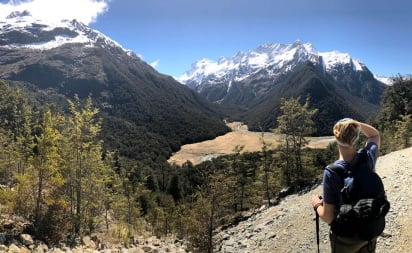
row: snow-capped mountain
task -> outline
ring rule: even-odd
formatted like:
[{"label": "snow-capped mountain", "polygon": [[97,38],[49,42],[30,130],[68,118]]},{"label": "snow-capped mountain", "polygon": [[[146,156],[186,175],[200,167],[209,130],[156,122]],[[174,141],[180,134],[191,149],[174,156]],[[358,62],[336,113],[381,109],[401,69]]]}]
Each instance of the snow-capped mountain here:
[{"label": "snow-capped mountain", "polygon": [[387,85],[392,85],[393,83],[393,78],[383,76],[375,75],[374,78]]},{"label": "snow-capped mountain", "polygon": [[222,120],[222,116],[216,107],[200,95],[168,76],[160,73],[133,53],[125,49],[113,40],[101,33],[75,20],[50,23],[33,18],[28,11],[12,13],[0,21],[0,79],[5,82],[25,89],[33,99],[38,98],[40,104],[47,103],[58,109],[76,95],[81,99],[91,96],[95,106],[99,108],[103,119],[102,135],[109,150],[118,150],[121,155],[130,158],[147,161],[159,159],[159,155],[166,158],[173,152],[177,151],[183,144],[211,139],[230,130]]},{"label": "snow-capped mountain", "polygon": [[0,29],[2,32],[0,35],[0,46],[8,48],[25,48],[43,50],[47,50],[59,47],[66,44],[82,44],[86,47],[91,47],[95,46],[111,48],[115,47],[120,48],[126,52],[132,54],[132,52],[125,49],[118,43],[96,30],[94,30],[87,26],[75,20],[62,20],[59,22],[49,22],[35,18],[27,11],[21,12],[14,12],[9,15],[3,20],[0,21]]},{"label": "snow-capped mountain", "polygon": [[291,44],[265,44],[247,52],[239,52],[232,57],[221,57],[217,62],[206,59],[201,60],[193,64],[190,70],[186,71],[178,80],[201,94],[210,101],[218,104],[227,109],[230,116],[236,115],[238,120],[245,121],[251,130],[268,129],[276,126],[276,116],[279,112],[281,98],[294,97],[309,98],[313,107],[319,108],[319,121],[317,126],[319,133],[329,133],[331,123],[340,117],[349,116],[363,120],[377,112],[379,108],[380,97],[384,89],[385,85],[376,79],[366,66],[361,61],[352,58],[349,54],[336,51],[326,52],[320,52],[311,44],[298,41]]},{"label": "snow-capped mountain", "polygon": [[349,66],[355,71],[362,71],[366,69],[363,63],[358,60],[352,58],[347,54],[336,51],[328,52],[319,52],[309,43],[302,44],[299,40],[292,44],[267,44],[247,52],[239,52],[232,57],[221,57],[217,62],[206,59],[203,59],[192,64],[191,68],[178,78],[179,81],[198,91],[202,91],[202,85],[210,85],[214,83],[218,83],[235,81],[239,82],[254,75],[259,72],[265,75],[266,78],[270,77],[275,78],[292,70],[297,66],[308,61],[321,66],[327,72],[331,73],[341,66]]},{"label": "snow-capped mountain", "polygon": [[[93,94],[107,113],[120,119],[115,122],[134,122],[138,129],[153,129],[155,137],[160,133],[169,133],[178,139],[171,139],[173,149],[179,148],[180,143],[198,140],[200,136],[210,136],[226,130],[218,119],[222,114],[229,119],[245,121],[251,130],[267,130],[276,126],[276,116],[279,112],[281,97],[293,97],[311,98],[313,106],[320,109],[319,133],[326,133],[335,117],[352,117],[362,120],[371,115],[378,110],[380,97],[384,85],[375,78],[365,65],[346,54],[335,52],[320,53],[309,43],[304,44],[299,41],[292,44],[266,44],[248,52],[240,52],[232,57],[223,57],[216,62],[205,60],[195,63],[192,69],[184,74],[179,80],[197,91],[200,95],[179,83],[172,78],[159,73],[148,64],[142,61],[133,53],[122,48],[119,44],[102,34],[76,21],[65,21],[50,23],[35,19],[27,12],[17,12],[0,21],[0,79],[25,83],[47,92],[62,94],[70,98],[75,94],[83,97]],[[219,110],[209,102],[220,103]],[[199,129],[198,125],[209,127]],[[187,132],[189,128],[194,131]]]}]

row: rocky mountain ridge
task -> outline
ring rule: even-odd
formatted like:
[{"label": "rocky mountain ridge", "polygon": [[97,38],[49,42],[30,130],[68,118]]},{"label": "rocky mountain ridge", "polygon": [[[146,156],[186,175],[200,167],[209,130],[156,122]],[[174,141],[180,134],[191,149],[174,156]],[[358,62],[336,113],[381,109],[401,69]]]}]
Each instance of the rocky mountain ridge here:
[{"label": "rocky mountain ridge", "polygon": [[259,73],[260,78],[270,78],[275,79],[292,70],[297,66],[308,61],[321,66],[325,72],[332,73],[347,65],[354,71],[363,71],[367,70],[366,66],[360,61],[352,58],[349,54],[336,51],[326,52],[318,52],[311,43],[304,43],[297,41],[292,44],[286,44],[278,43],[266,44],[246,52],[239,52],[231,57],[222,57],[216,62],[206,59],[200,60],[192,64],[191,68],[178,78],[179,81],[200,92],[204,85],[210,85],[227,82],[229,90],[231,81],[241,81]]},{"label": "rocky mountain ridge", "polygon": [[133,54],[130,50],[126,50],[118,43],[96,30],[94,30],[80,22],[73,20],[62,20],[59,22],[53,22],[36,19],[28,11],[18,12],[18,11],[10,14],[4,20],[0,21],[0,29],[2,32],[0,35],[0,46],[3,46],[7,48],[28,48],[42,50],[47,50],[69,44],[80,43],[89,46],[87,47],[97,46],[109,48],[120,48],[129,53]]}]

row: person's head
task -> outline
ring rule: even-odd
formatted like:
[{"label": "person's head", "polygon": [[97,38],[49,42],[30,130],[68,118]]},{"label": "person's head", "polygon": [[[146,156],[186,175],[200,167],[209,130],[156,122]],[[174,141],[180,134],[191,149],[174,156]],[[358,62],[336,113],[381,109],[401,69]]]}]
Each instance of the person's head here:
[{"label": "person's head", "polygon": [[345,118],[341,120],[340,120],[334,125],[333,129],[333,133],[336,140],[339,146],[346,147],[352,147],[355,145],[359,138],[360,131],[359,126],[356,121],[353,120],[349,118]]}]

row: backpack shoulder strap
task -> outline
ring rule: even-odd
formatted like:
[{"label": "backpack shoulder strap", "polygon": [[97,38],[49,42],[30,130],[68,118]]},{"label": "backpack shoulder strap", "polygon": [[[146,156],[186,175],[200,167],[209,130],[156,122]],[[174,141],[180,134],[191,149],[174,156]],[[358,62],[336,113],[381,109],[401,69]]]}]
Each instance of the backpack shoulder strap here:
[{"label": "backpack shoulder strap", "polygon": [[334,163],[332,163],[328,165],[327,164],[326,169],[332,172],[338,174],[343,180],[347,175],[347,169],[345,167],[338,165]]},{"label": "backpack shoulder strap", "polygon": [[343,166],[338,165],[334,163],[327,165],[326,169],[333,173],[337,174],[339,177],[342,183],[342,188],[337,189],[340,191],[339,198],[339,203],[336,207],[337,211],[338,211],[340,207],[348,198],[347,192],[349,188],[347,188],[353,184],[353,177],[349,176],[351,175],[351,171],[347,168]]}]

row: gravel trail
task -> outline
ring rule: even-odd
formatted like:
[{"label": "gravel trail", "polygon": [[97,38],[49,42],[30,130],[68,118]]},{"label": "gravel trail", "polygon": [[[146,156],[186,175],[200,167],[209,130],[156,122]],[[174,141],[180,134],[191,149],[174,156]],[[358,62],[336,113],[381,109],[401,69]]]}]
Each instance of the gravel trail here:
[{"label": "gravel trail", "polygon": [[[221,232],[217,235],[221,243],[217,245],[217,252],[231,252],[258,253],[262,252],[287,253],[302,253],[317,252],[315,221],[315,216],[309,200],[312,194],[322,194],[322,187],[318,186],[309,192],[286,197],[279,205],[271,207],[257,213],[247,220],[240,223],[236,226]],[[383,234],[378,238],[377,253],[407,253],[412,252],[412,210],[411,206],[412,200],[412,148],[397,151],[378,158],[376,170],[383,180],[391,208],[387,216],[386,227]],[[328,238],[329,226],[323,222],[320,222],[320,252],[330,252],[329,240]]]}]

